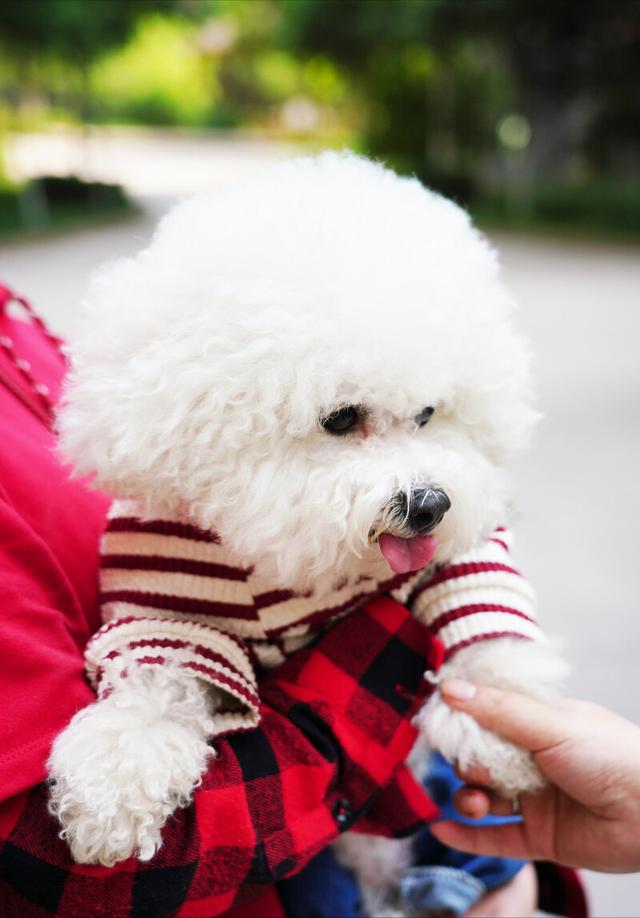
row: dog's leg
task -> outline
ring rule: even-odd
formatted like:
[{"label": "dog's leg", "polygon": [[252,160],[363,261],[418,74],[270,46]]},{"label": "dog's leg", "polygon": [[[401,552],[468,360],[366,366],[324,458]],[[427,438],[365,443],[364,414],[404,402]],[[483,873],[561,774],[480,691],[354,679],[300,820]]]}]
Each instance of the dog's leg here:
[{"label": "dog's leg", "polygon": [[[416,720],[431,748],[439,750],[448,760],[456,763],[463,771],[472,765],[482,765],[490,770],[493,787],[506,797],[515,797],[518,793],[539,790],[544,784],[544,780],[528,751],[482,728],[468,715],[449,708],[437,690],[416,716]],[[439,680],[452,677],[514,691],[544,700],[551,700],[559,696],[569,670],[568,665],[545,643],[502,638],[475,644],[459,651],[439,671]]]},{"label": "dog's leg", "polygon": [[61,836],[67,840],[75,860],[81,863],[100,863],[108,866],[134,855],[143,860],[149,860],[161,844],[161,830],[167,818],[175,809],[188,803],[214,749],[206,742],[212,731],[212,711],[214,701],[207,686],[177,669],[163,666],[133,667],[108,696],[78,713],[54,744],[48,765],[52,783],[50,809],[63,825]]},{"label": "dog's leg", "polygon": [[399,897],[399,881],[403,871],[411,864],[411,840],[386,838],[352,832],[347,832],[332,844],[332,849],[340,862],[354,872],[361,890],[364,914],[373,918],[405,918],[407,911]]}]

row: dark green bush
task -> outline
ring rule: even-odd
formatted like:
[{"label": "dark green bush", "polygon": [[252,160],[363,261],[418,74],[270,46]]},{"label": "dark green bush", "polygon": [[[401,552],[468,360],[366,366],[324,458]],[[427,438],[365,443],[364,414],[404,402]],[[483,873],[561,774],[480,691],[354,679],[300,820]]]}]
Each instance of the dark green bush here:
[{"label": "dark green bush", "polygon": [[542,183],[534,188],[526,201],[516,205],[505,193],[497,193],[476,202],[472,209],[478,218],[501,222],[506,226],[530,225],[588,234],[605,234],[610,233],[621,236],[640,236],[640,182],[602,181],[578,184],[572,183]]},{"label": "dark green bush", "polygon": [[42,176],[19,188],[0,189],[0,234],[4,235],[51,228],[128,210],[132,206],[121,186],[95,182],[86,182],[75,177]]},{"label": "dark green bush", "polygon": [[577,186],[541,186],[536,192],[533,199],[534,214],[541,219],[552,221],[560,225],[579,223],[628,232],[640,233],[640,183],[627,183],[599,182]]},{"label": "dark green bush", "polygon": [[0,233],[4,233],[12,230],[20,225],[21,217],[19,197],[15,190],[10,190],[2,189],[0,192]]},{"label": "dark green bush", "polygon": [[55,206],[59,204],[73,203],[88,210],[103,209],[107,207],[125,206],[127,202],[126,196],[121,186],[111,184],[95,182],[87,182],[72,176],[67,177],[45,176],[35,180],[32,184],[39,186],[50,206]]}]

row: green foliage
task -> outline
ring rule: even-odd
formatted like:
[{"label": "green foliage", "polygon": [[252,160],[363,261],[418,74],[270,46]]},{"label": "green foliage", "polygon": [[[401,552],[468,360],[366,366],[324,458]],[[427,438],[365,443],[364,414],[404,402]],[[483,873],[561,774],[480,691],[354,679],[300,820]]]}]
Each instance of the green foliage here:
[{"label": "green foliage", "polygon": [[[639,175],[638,99],[640,95],[640,48],[636,2],[590,0],[450,0],[341,0],[340,4],[316,0],[283,0],[284,34],[298,53],[322,54],[339,61],[361,101],[363,148],[475,209],[517,221],[534,220],[636,228],[640,206],[637,193],[622,192],[626,179]],[[518,144],[512,146],[504,126],[520,125]]]},{"label": "green foliage", "polygon": [[302,61],[288,51],[277,49],[268,49],[256,54],[253,64],[253,73],[257,88],[265,100],[275,102],[283,102],[294,95],[302,93],[321,104],[330,105],[337,105],[341,103],[348,91],[347,81],[343,73],[336,63],[326,56],[316,55]]},{"label": "green foliage", "polygon": [[639,171],[638,99],[640,95],[640,48],[636,0],[362,0],[0,0],[0,127],[33,126],[42,116],[166,125],[233,127],[239,125],[277,130],[318,145],[342,141],[424,181],[477,211],[508,221],[624,226],[635,232],[640,205],[637,180]]},{"label": "green foliage", "polygon": [[21,226],[21,219],[19,195],[15,189],[6,187],[0,187],[0,233],[7,232]]},{"label": "green foliage", "polygon": [[312,98],[325,105],[338,105],[343,102],[348,95],[349,87],[346,75],[336,62],[328,57],[320,55],[314,55],[302,64],[302,87]]},{"label": "green foliage", "polygon": [[76,178],[62,178],[54,176],[44,176],[18,188],[0,187],[0,236],[29,232],[39,232],[85,222],[92,222],[131,211],[132,207],[120,186],[94,182],[86,182]]},{"label": "green foliage", "polygon": [[328,55],[355,69],[367,63],[374,48],[381,53],[394,53],[409,43],[425,41],[429,36],[432,17],[442,0],[350,0],[340,0],[339,4],[321,0],[283,0],[283,41],[290,46]]},{"label": "green foliage", "polygon": [[282,102],[300,90],[301,70],[299,62],[291,53],[280,49],[267,49],[256,55],[253,64],[253,72],[257,83],[266,100]]},{"label": "green foliage", "polygon": [[155,14],[144,17],[137,22],[133,35],[126,45],[101,57],[91,69],[90,85],[101,118],[156,124],[200,125],[206,123],[220,93],[214,61],[205,57],[198,48],[196,30],[193,24],[187,21]]},{"label": "green foliage", "polygon": [[[0,7],[0,32],[6,53],[19,55],[24,53],[41,54],[49,56],[63,56],[81,63],[86,63],[104,49],[120,43],[126,36],[133,22],[142,11],[149,8],[148,0],[2,0]],[[162,0],[153,0],[155,8],[166,7],[167,3]]]},{"label": "green foliage", "polygon": [[589,236],[614,235],[640,239],[640,181],[625,181],[600,180],[580,183],[540,183],[533,189],[525,212],[514,210],[512,204],[504,193],[489,195],[474,207],[474,213],[481,221],[550,231],[561,231]]}]

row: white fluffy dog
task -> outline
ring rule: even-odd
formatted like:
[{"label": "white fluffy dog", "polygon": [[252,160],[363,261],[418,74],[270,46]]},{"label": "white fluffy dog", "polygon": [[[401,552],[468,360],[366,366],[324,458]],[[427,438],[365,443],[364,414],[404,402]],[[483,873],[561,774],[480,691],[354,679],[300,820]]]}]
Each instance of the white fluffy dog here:
[{"label": "white fluffy dog", "polygon": [[[418,581],[459,556],[472,553],[510,514],[509,462],[525,443],[536,416],[530,405],[528,349],[511,327],[512,303],[501,283],[495,254],[461,209],[418,184],[353,155],[326,154],[287,162],[250,181],[185,201],[163,220],[150,246],[136,257],[109,266],[94,282],[87,304],[88,322],[72,352],[74,367],[60,421],[63,450],[80,474],[91,473],[104,491],[132,502],[122,514],[145,520],[169,519],[216,534],[213,559],[241,568],[252,595],[286,589],[308,604],[345,590],[357,606],[356,583],[405,598]],[[160,831],[171,811],[189,801],[225,719],[237,711],[216,680],[195,678],[189,660],[197,639],[189,637],[172,666],[144,666],[126,643],[96,664],[108,689],[59,736],[51,755],[52,801],[76,860],[111,864],[134,853],[149,859],[161,842]],[[465,715],[451,711],[435,693],[418,718],[430,744],[464,765],[477,762],[489,767],[498,787],[511,794],[538,787],[541,780],[528,754],[483,731]],[[565,669],[544,642],[503,637],[483,644],[462,641],[442,672],[542,696],[555,693]],[[303,613],[288,616],[292,624],[275,650],[262,633],[243,625],[236,634],[260,648],[265,666],[309,640]],[[125,616],[130,625],[141,611],[120,592],[104,617],[112,625]],[[215,616],[208,621],[224,631],[234,630],[231,618]],[[206,615],[195,614],[191,626],[204,634]],[[136,571],[127,570],[128,588],[134,591]]]}]

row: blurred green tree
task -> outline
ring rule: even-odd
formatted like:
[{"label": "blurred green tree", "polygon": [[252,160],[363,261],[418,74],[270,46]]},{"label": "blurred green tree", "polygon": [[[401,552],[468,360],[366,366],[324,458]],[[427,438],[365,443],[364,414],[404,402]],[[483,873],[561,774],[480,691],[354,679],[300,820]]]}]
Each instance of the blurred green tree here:
[{"label": "blurred green tree", "polygon": [[364,132],[365,148],[468,203],[514,182],[520,188],[521,205],[538,182],[595,179],[613,169],[621,176],[637,176],[639,163],[640,31],[639,4],[633,0],[372,0],[342,0],[339,4],[316,0],[283,0],[284,35],[292,47],[333,56],[347,68],[367,110]]},{"label": "blurred green tree", "polygon": [[172,5],[169,0],[82,0],[4,0],[0,6],[0,33],[6,53],[23,54],[27,53],[39,56],[58,55],[85,65],[99,53],[123,41],[137,17],[143,12],[153,9],[167,9]]},{"label": "blurred green tree", "polygon": [[79,116],[84,120],[89,116],[90,96],[88,84],[88,66],[102,52],[123,42],[139,15],[152,9],[165,10],[171,8],[172,0],[3,0],[0,4],[0,45],[3,55],[12,61],[21,78],[18,82],[27,91],[36,81],[32,73],[53,63],[62,63],[64,69],[75,71],[77,78],[77,91],[73,100]]},{"label": "blurred green tree", "polygon": [[531,123],[531,157],[535,159],[535,172],[548,177],[562,173],[568,163],[574,165],[576,157],[583,157],[582,168],[595,174],[608,167],[624,172],[638,170],[638,147],[640,138],[640,4],[634,0],[492,0],[474,3],[447,1],[438,5],[437,15],[433,17],[433,42],[448,49],[465,40],[490,40],[507,64],[516,90],[517,105]]},{"label": "blurred green tree", "polygon": [[640,224],[640,21],[638,0],[0,0],[0,120],[8,124],[17,101],[25,100],[21,126],[74,110],[80,120],[132,120],[144,123],[229,127],[241,124],[291,134],[322,145],[347,143],[382,159],[483,213],[518,221],[537,217],[580,222],[606,214],[608,223]]},{"label": "blurred green tree", "polygon": [[346,68],[360,96],[365,149],[403,171],[416,174],[426,182],[465,202],[473,198],[483,177],[482,161],[495,147],[494,125],[511,100],[511,87],[504,67],[489,41],[464,40],[450,45],[438,37],[437,21],[447,0],[395,0],[391,2],[372,0],[343,0],[339,5],[316,0],[283,0],[283,31],[286,42],[303,51],[327,54],[338,59]]},{"label": "blurred green tree", "polygon": [[207,123],[220,93],[214,57],[201,51],[197,26],[189,20],[148,11],[136,21],[129,40],[124,45],[102,54],[91,66],[90,85],[97,115],[100,119],[149,124],[199,126]]}]

